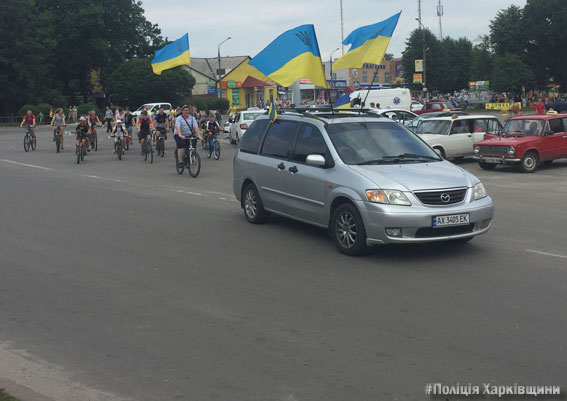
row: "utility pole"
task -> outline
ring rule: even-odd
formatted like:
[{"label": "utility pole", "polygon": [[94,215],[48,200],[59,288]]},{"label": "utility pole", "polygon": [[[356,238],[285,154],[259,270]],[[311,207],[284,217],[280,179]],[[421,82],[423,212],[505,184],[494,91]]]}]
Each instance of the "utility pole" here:
[{"label": "utility pole", "polygon": [[218,49],[217,58],[218,62],[217,77],[217,96],[218,98],[222,97],[221,79],[224,72],[222,72],[221,67],[220,50],[220,46],[226,42],[227,41],[231,39],[231,37],[229,37],[224,40],[218,44]]},{"label": "utility pole", "polygon": [[444,14],[444,12],[442,4],[441,5],[441,0],[438,0],[437,13],[438,18],[439,16],[439,39],[442,40],[443,40],[442,28],[442,17]]},{"label": "utility pole", "polygon": [[343,45],[344,39],[344,30],[343,11],[343,2],[344,1],[340,0],[340,9],[341,27],[341,51],[343,56],[344,54],[344,43]]}]

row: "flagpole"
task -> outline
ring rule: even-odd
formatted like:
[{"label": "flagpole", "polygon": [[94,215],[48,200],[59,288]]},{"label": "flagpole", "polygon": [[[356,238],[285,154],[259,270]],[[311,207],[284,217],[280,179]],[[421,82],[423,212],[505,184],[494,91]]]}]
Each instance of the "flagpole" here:
[{"label": "flagpole", "polygon": [[[376,78],[378,74],[379,65],[377,65],[374,73],[372,81],[367,91],[366,97],[362,103],[367,104],[366,103],[366,99],[367,101],[368,96],[373,84],[374,83]],[[362,108],[362,104],[361,105],[361,110]]]}]

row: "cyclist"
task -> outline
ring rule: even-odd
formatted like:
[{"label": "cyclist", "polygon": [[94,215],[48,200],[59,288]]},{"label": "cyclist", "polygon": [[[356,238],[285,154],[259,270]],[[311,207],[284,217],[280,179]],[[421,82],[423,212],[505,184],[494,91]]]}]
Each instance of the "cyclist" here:
[{"label": "cyclist", "polygon": [[124,117],[123,121],[122,119],[120,120],[124,122],[124,126],[126,129],[126,140],[128,140],[130,144],[131,142],[131,138],[134,124],[136,124],[136,120],[134,116],[131,112],[129,107],[127,106],[124,111]]},{"label": "cyclist", "polygon": [[151,131],[154,127],[152,120],[148,117],[148,113],[145,109],[141,114],[140,118],[137,123],[138,136],[141,146],[141,153],[142,157],[145,153],[145,140],[151,140]]},{"label": "cyclist", "polygon": [[[96,129],[97,125],[102,127],[102,124],[99,118],[94,110],[90,110],[87,121],[90,128],[89,136],[88,138],[88,142],[90,142],[92,136],[97,134],[96,133]],[[88,150],[90,153],[90,147],[89,145]]]},{"label": "cyclist", "polygon": [[198,125],[197,121],[191,114],[191,108],[187,105],[182,106],[182,113],[176,120],[175,126],[176,128],[174,138],[177,145],[178,161],[183,164],[185,148],[189,146],[188,140],[195,136],[201,140],[203,140]]},{"label": "cyclist", "polygon": [[27,110],[26,115],[24,116],[20,125],[20,128],[23,128],[24,124],[30,127],[32,137],[35,138],[35,133],[34,128],[36,124],[36,118],[33,114],[31,110]]},{"label": "cyclist", "polygon": [[116,145],[119,139],[121,141],[122,147],[122,154],[124,154],[125,141],[125,137],[127,134],[127,130],[125,130],[122,124],[122,120],[118,119],[110,135],[114,137],[114,147],[113,154],[117,153],[116,152]]},{"label": "cyclist", "polygon": [[81,148],[84,155],[86,153],[85,150],[87,140],[90,133],[90,129],[85,117],[80,117],[79,123],[76,127],[76,146]]},{"label": "cyclist", "polygon": [[154,116],[154,121],[156,133],[156,141],[159,141],[160,136],[163,135],[165,141],[167,138],[167,131],[169,128],[169,122],[167,114],[165,114],[163,107],[160,107],[158,113]]},{"label": "cyclist", "polygon": [[215,119],[215,114],[211,113],[209,115],[209,119],[206,123],[205,129],[207,134],[206,137],[206,141],[209,142],[211,141],[214,136],[215,138],[220,130],[220,126],[216,120]]},{"label": "cyclist", "polygon": [[60,140],[60,149],[62,150],[64,149],[63,142],[64,133],[62,128],[66,126],[66,122],[65,117],[63,114],[63,110],[62,108],[58,108],[55,113],[51,121],[50,125],[54,127],[54,130],[53,141],[55,141],[55,135],[57,131],[58,130],[59,130]]}]

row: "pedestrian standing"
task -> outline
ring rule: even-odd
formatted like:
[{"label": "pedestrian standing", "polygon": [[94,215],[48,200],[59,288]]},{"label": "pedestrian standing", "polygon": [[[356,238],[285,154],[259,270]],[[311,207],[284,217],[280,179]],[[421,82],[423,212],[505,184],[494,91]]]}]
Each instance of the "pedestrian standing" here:
[{"label": "pedestrian standing", "polygon": [[42,126],[41,125],[43,121],[44,116],[42,112],[40,111],[38,115],[38,126]]},{"label": "pedestrian standing", "polygon": [[74,105],[72,110],[73,116],[73,120],[75,124],[77,120],[77,107],[75,106]]},{"label": "pedestrian standing", "polygon": [[538,101],[535,106],[536,110],[536,113],[539,115],[543,115],[545,111],[545,105],[541,98],[539,98]]},{"label": "pedestrian standing", "polygon": [[113,118],[113,113],[109,106],[106,107],[105,115],[105,119],[107,126],[107,133],[111,132],[112,131],[112,127],[111,125]]}]

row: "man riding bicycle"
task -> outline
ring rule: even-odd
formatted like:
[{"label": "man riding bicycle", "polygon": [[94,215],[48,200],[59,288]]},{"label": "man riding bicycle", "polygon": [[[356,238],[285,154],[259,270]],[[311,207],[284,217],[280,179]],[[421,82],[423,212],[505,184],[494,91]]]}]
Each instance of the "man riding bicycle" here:
[{"label": "man riding bicycle", "polygon": [[191,115],[191,108],[187,105],[182,106],[182,113],[176,120],[175,125],[176,129],[174,137],[177,147],[178,160],[180,164],[183,164],[185,149],[190,146],[189,140],[193,138],[196,135],[200,140],[204,140],[200,133],[197,120]]},{"label": "man riding bicycle", "polygon": [[151,140],[151,131],[153,128],[153,124],[152,120],[148,117],[148,113],[145,109],[141,114],[140,118],[137,125],[138,137],[140,141],[141,147],[141,155],[144,156],[145,152],[145,140]]},{"label": "man riding bicycle", "polygon": [[36,118],[33,114],[31,110],[27,110],[26,115],[24,116],[20,125],[20,128],[23,128],[24,124],[30,128],[32,137],[35,138],[35,133],[34,128],[36,124]]},{"label": "man riding bicycle", "polygon": [[[122,124],[122,120],[118,119],[117,119],[114,127],[110,135],[114,137],[114,147],[113,154],[117,153],[116,152],[116,147],[119,140],[120,140],[123,150],[125,147],[125,142],[126,132],[127,132],[124,128]],[[124,152],[122,149],[122,154],[124,154]]]},{"label": "man riding bicycle", "polygon": [[87,140],[91,130],[90,130],[89,126],[85,117],[80,117],[79,122],[76,128],[76,147],[81,150],[84,155]]},{"label": "man riding bicycle", "polygon": [[166,141],[167,137],[167,131],[169,128],[169,122],[167,114],[165,114],[163,107],[160,107],[158,112],[154,117],[156,133],[156,141],[159,141],[161,135]]},{"label": "man riding bicycle", "polygon": [[50,125],[54,127],[54,130],[53,141],[55,141],[55,136],[57,131],[59,131],[60,141],[60,149],[62,150],[64,149],[63,142],[64,132],[63,134],[63,129],[66,125],[65,116],[64,117],[62,108],[58,108],[55,113],[51,121]]}]

